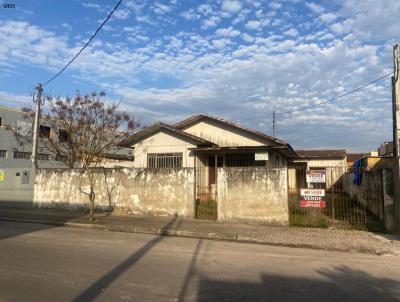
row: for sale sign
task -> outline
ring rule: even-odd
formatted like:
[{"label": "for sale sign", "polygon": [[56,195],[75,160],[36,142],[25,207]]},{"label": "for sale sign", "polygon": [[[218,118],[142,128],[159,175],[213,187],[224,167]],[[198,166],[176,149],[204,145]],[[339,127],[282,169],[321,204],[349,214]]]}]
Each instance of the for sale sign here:
[{"label": "for sale sign", "polygon": [[326,207],[325,194],[325,190],[323,189],[301,189],[300,196],[301,194],[300,207],[305,208],[311,207],[312,208],[324,208]]},{"label": "for sale sign", "polygon": [[306,179],[307,183],[326,183],[325,170],[307,170],[306,175]]}]

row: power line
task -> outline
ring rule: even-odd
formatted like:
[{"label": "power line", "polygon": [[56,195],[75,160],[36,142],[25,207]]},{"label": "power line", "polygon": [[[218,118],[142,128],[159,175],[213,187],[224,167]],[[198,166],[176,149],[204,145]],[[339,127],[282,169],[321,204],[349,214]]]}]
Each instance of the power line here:
[{"label": "power line", "polygon": [[42,85],[43,87],[52,81],[68,68],[68,67],[80,54],[90,43],[95,37],[97,34],[108,21],[119,6],[122,2],[124,0],[120,0],[115,6],[114,8],[107,17],[101,24],[99,27],[86,43],[74,57],[57,73],[51,78]]},{"label": "power line", "polygon": [[385,78],[393,74],[393,71],[383,76],[365,84],[357,88],[347,92],[343,94],[328,100],[312,105],[297,109],[291,111],[281,112],[277,112],[274,114],[279,115],[290,114],[296,112],[304,111],[310,109],[329,103],[335,101],[348,95],[352,94],[361,90]]}]

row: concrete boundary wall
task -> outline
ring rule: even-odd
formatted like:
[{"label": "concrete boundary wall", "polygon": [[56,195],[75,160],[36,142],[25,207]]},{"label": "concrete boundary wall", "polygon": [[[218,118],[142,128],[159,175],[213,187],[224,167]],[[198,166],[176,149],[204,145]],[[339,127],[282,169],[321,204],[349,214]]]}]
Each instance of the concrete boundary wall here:
[{"label": "concrete boundary wall", "polygon": [[[96,195],[96,208],[110,208],[119,209],[133,214],[152,215],[172,215],[193,216],[193,200],[194,176],[193,169],[165,169],[161,170],[151,169],[140,169],[129,168],[125,169],[101,169],[96,172],[97,182],[94,190]],[[89,192],[88,179],[81,169],[39,169],[36,174],[33,202],[35,207],[46,208],[61,208],[76,209],[88,206],[88,197],[85,193]]]},{"label": "concrete boundary wall", "polygon": [[245,168],[218,168],[218,220],[248,220],[271,223],[288,224],[289,215],[288,202],[287,168],[266,169],[265,167],[249,167]]},{"label": "concrete boundary wall", "polygon": [[[195,210],[194,189],[194,168],[170,169],[125,168],[127,169],[100,169],[96,172],[97,182],[94,190],[96,195],[96,207],[105,209],[110,208],[119,211],[142,215],[177,215],[189,217],[194,217]],[[288,224],[288,205],[287,168],[280,168],[272,169],[263,167],[229,168],[218,168],[217,194],[218,208],[218,220],[225,221],[236,221],[243,220],[284,224]],[[88,207],[88,197],[86,193],[89,192],[88,179],[81,169],[39,169],[36,174],[33,202],[34,207],[76,209]]]}]

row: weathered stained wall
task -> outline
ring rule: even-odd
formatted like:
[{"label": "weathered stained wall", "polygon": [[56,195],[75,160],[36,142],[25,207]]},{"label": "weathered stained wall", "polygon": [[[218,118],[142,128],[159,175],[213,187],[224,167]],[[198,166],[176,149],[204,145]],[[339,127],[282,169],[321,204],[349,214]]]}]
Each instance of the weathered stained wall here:
[{"label": "weathered stained wall", "polygon": [[[177,170],[171,169],[156,170],[150,169],[100,169],[96,175],[97,181],[95,188],[97,207],[106,208],[110,206],[136,214],[151,215],[172,215],[193,216],[193,196],[194,180],[193,169],[181,169]],[[86,206],[88,202],[88,196],[84,193],[89,191],[87,176],[78,169],[71,170],[63,169],[42,169],[37,171],[34,190],[34,207],[55,207],[78,208]]]},{"label": "weathered stained wall", "polygon": [[371,170],[373,171],[364,172],[362,176],[362,180],[360,186],[353,183],[354,176],[354,172],[348,172],[343,175],[342,180],[343,189],[351,196],[355,198],[364,205],[374,214],[382,221],[384,221],[384,202],[383,187],[382,170]]},{"label": "weathered stained wall", "polygon": [[287,168],[267,169],[264,167],[249,167],[245,168],[218,168],[218,220],[252,220],[270,222],[275,222],[284,224],[288,224],[288,202],[287,179]]}]

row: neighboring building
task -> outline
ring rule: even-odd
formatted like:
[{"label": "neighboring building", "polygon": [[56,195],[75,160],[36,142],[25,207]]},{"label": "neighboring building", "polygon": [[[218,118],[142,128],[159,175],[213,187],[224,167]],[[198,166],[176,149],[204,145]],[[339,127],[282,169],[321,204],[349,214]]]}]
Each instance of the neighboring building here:
[{"label": "neighboring building", "polygon": [[306,170],[324,170],[326,174],[326,181],[325,188],[329,189],[333,185],[337,183],[340,178],[347,170],[346,150],[339,149],[341,150],[296,150],[298,158],[294,159],[290,165],[289,174],[289,190],[294,191],[299,188],[306,187]]},{"label": "neighboring building", "polygon": [[[26,119],[26,113],[22,110],[9,107],[0,106],[0,168],[7,168],[26,169],[31,167],[31,159],[32,145],[17,138],[11,130],[7,130],[6,126],[16,129],[24,136],[31,131],[32,125],[30,121]],[[61,168],[66,166],[61,161],[57,161],[55,155],[50,153],[43,144],[43,140],[52,135],[52,131],[50,127],[44,123],[41,123],[39,131],[39,140],[38,163],[38,168]],[[133,165],[133,161],[132,150],[119,148],[112,154],[106,154],[103,166],[108,167],[129,167]]]},{"label": "neighboring building", "polygon": [[394,153],[393,148],[393,141],[389,141],[391,142],[384,142],[378,149],[378,155],[382,157],[393,157]]},{"label": "neighboring building", "polygon": [[[23,110],[8,107],[0,106],[0,168],[29,168],[31,165],[31,156],[32,148],[31,144],[25,144],[22,140],[18,140],[12,131],[6,129],[7,126],[17,129],[23,134],[29,133],[31,131],[32,127],[31,123],[24,117],[26,114]],[[43,146],[40,142],[40,139],[44,138],[48,135],[50,135],[50,127],[44,125],[40,125],[40,132],[38,161],[38,166],[42,168],[51,167],[62,167],[63,165],[55,160]]]},{"label": "neighboring building", "polygon": [[296,154],[288,143],[260,132],[248,129],[223,119],[202,114],[198,114],[174,125],[168,125],[164,123],[157,123],[138,132],[133,136],[125,141],[122,146],[134,149],[134,168],[152,168],[156,169],[171,168],[196,168],[197,198],[204,199],[209,198],[209,194],[213,194],[218,176],[217,167],[242,167],[257,166],[286,168],[289,159],[296,158]]},{"label": "neighboring building", "polygon": [[359,159],[360,163],[360,167],[363,172],[370,171],[374,169],[391,168],[393,167],[393,159],[389,157],[382,156],[378,156],[375,154],[368,154],[363,157]]}]

